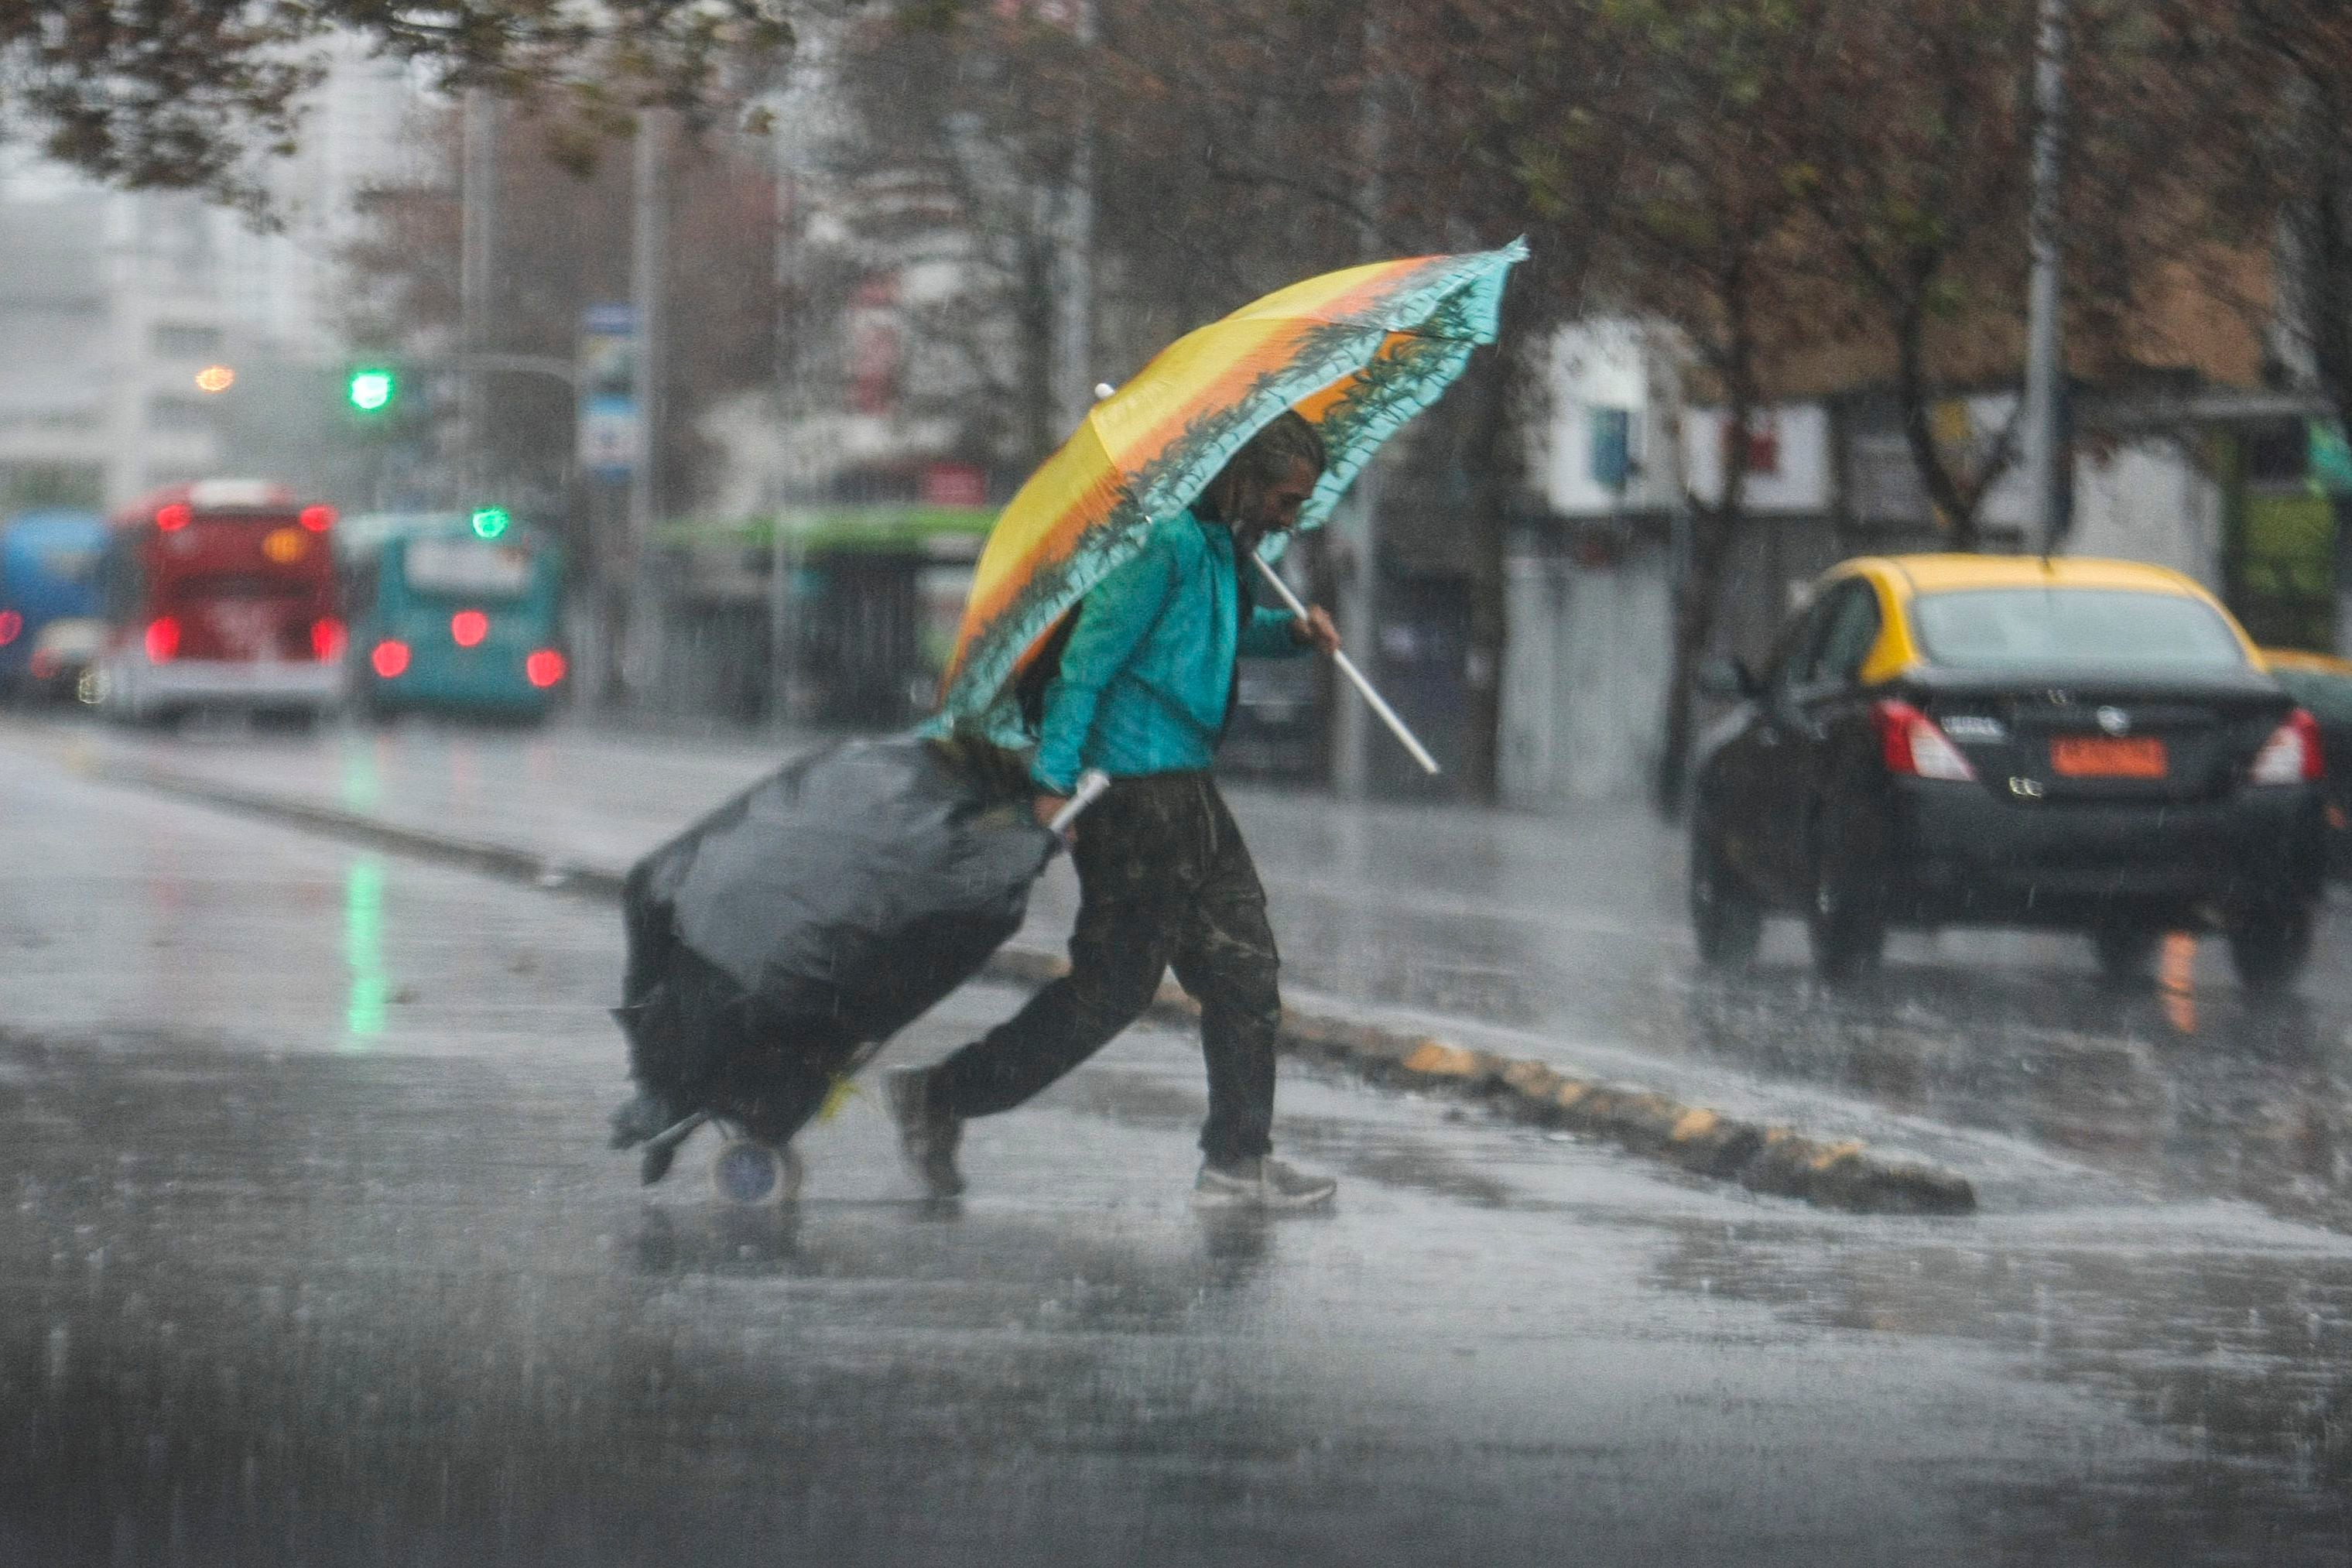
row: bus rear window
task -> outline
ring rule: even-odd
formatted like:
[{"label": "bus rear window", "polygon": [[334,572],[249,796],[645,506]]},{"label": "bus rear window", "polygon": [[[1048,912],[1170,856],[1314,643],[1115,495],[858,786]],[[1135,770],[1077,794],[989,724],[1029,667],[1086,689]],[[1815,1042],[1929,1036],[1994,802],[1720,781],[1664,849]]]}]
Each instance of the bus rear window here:
[{"label": "bus rear window", "polygon": [[473,539],[425,539],[410,541],[404,554],[404,574],[410,589],[423,594],[470,597],[514,597],[523,595],[530,588],[530,564],[528,552],[517,546]]},{"label": "bus rear window", "polygon": [[1986,669],[2077,667],[2098,669],[2165,671],[2242,669],[2248,665],[2242,647],[2223,618],[2202,601],[2184,595],[2135,591],[2055,586],[2042,588],[1967,590],[1923,595],[1913,602],[1912,614],[1923,647],[1934,663],[1954,668]]}]

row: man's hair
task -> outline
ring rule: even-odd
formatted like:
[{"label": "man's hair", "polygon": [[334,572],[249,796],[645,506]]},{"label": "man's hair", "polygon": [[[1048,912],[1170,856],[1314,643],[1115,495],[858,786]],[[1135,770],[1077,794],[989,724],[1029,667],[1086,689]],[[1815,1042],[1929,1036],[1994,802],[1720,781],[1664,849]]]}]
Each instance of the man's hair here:
[{"label": "man's hair", "polygon": [[1243,489],[1258,490],[1286,477],[1293,465],[1303,462],[1318,476],[1328,465],[1327,447],[1316,426],[1294,410],[1284,410],[1249,439],[1203,490],[1204,510],[1215,521],[1228,520]]}]

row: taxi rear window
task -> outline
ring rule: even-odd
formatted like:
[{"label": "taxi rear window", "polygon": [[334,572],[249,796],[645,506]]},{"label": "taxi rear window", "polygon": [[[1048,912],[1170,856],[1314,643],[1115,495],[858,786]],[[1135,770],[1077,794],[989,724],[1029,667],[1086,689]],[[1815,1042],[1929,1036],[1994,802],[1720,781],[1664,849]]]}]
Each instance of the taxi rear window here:
[{"label": "taxi rear window", "polygon": [[2248,666],[2243,648],[2224,619],[2207,604],[2184,595],[2124,590],[2053,587],[1963,590],[1923,595],[1912,601],[1912,616],[1923,649],[1934,663],[1956,668],[1988,669],[2080,666],[2107,670],[2173,671],[2241,669]]}]

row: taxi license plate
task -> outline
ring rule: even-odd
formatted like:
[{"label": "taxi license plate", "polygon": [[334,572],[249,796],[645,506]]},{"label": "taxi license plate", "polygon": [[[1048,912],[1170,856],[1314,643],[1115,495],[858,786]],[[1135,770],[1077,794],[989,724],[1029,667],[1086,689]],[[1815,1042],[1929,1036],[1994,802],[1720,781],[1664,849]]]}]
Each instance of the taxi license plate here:
[{"label": "taxi license plate", "polygon": [[2158,779],[2167,776],[2168,762],[2165,742],[2160,738],[2060,737],[2051,742],[2051,758],[2053,770],[2060,776]]}]

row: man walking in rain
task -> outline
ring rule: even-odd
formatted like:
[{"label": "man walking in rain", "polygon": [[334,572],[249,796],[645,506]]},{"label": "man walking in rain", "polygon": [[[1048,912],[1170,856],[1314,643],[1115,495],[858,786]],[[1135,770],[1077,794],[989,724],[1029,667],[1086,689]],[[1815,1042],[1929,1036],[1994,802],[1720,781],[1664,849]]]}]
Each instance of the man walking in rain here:
[{"label": "man walking in rain", "polygon": [[955,1158],[963,1121],[1018,1107],[1095,1053],[1144,1012],[1169,966],[1200,1007],[1210,1096],[1197,1204],[1299,1209],[1329,1200],[1337,1184],[1270,1157],[1279,1007],[1276,953],[1259,877],[1210,771],[1235,696],[1237,656],[1336,651],[1339,639],[1327,614],[1254,609],[1245,584],[1246,558],[1268,534],[1291,528],[1327,463],[1320,435],[1300,416],[1286,411],[1242,447],[1191,509],[1154,524],[1141,551],[1087,593],[1045,696],[1040,742],[1031,771],[1039,821],[1052,818],[1086,769],[1100,768],[1114,783],[1081,819],[1071,851],[1083,894],[1070,943],[1071,973],[1041,990],[1013,1017],[930,1068],[899,1068],[889,1079],[890,1100],[908,1163],[933,1196],[951,1196],[964,1188]]}]

